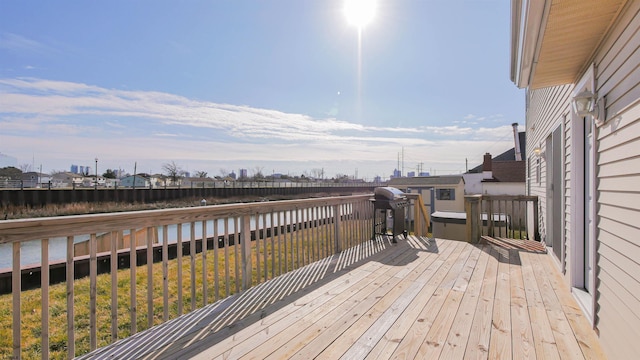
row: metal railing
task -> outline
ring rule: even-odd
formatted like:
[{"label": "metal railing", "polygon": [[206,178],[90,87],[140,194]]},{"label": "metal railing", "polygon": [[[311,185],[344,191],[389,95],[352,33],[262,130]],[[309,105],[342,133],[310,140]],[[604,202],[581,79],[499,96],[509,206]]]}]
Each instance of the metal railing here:
[{"label": "metal railing", "polygon": [[467,220],[467,241],[478,242],[481,236],[486,235],[493,237],[502,237],[516,239],[523,239],[540,241],[539,224],[538,196],[487,195],[473,195],[465,197],[465,205]]},{"label": "metal railing", "polygon": [[[11,306],[6,300],[7,313],[11,312],[12,345],[0,346],[0,356],[17,358],[40,351],[43,359],[64,354],[69,358],[80,355],[191,311],[371,239],[372,206],[369,195],[194,207],[188,208],[0,221],[0,246],[6,247],[11,255]],[[33,291],[39,294],[39,306],[29,308],[22,282],[25,272],[35,272],[33,268],[25,269],[27,263],[39,263],[40,283]],[[79,280],[79,258],[74,251],[88,242],[88,277]],[[58,286],[50,277],[50,265],[65,266],[63,278]],[[38,325],[25,320],[32,314],[39,315]],[[36,258],[26,259],[32,253],[26,249],[36,246]]]}]

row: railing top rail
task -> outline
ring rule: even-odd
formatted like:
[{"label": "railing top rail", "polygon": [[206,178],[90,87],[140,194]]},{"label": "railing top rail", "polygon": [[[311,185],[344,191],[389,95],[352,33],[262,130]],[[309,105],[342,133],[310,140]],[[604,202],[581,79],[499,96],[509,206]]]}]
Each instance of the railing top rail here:
[{"label": "railing top rail", "polygon": [[234,217],[249,214],[291,210],[314,206],[330,206],[350,203],[355,201],[368,200],[373,194],[356,195],[263,202],[229,204],[205,206],[124,212],[23,219],[0,221],[0,244],[28,240],[98,233],[147,227],[216,219],[226,217]]},{"label": "railing top rail", "polygon": [[508,201],[533,201],[538,200],[538,196],[518,195],[482,195],[482,200],[487,200],[489,201],[493,200]]}]

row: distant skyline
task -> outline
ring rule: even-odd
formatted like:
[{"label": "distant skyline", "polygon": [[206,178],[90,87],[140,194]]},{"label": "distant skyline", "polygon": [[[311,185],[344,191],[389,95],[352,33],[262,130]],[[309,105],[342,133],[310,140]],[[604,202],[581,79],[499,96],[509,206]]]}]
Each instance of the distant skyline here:
[{"label": "distant skyline", "polygon": [[499,0],[378,0],[374,19],[362,29],[360,57],[358,50],[358,30],[345,19],[342,0],[316,1],[283,0],[267,1],[186,1],[177,3],[167,1],[57,2],[0,2],[0,152],[46,172],[69,169],[72,164],[93,166],[96,157],[100,174],[108,168],[133,172],[135,162],[139,172],[162,173],[162,164],[173,161],[189,172],[204,171],[213,176],[243,168],[295,175],[323,168],[328,179],[340,173],[367,179],[392,175],[404,147],[404,173],[421,169],[437,175],[464,172],[466,159],[470,168],[481,163],[485,151],[497,155],[514,146],[511,123],[517,122],[524,132],[524,92],[509,82],[510,2]]}]

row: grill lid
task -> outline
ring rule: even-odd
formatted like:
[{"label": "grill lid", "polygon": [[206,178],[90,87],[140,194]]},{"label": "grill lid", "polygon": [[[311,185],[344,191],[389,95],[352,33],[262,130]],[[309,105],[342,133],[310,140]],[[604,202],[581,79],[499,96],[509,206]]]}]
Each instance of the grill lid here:
[{"label": "grill lid", "polygon": [[384,199],[390,201],[405,200],[405,193],[398,189],[393,187],[375,187],[374,194],[376,199]]}]

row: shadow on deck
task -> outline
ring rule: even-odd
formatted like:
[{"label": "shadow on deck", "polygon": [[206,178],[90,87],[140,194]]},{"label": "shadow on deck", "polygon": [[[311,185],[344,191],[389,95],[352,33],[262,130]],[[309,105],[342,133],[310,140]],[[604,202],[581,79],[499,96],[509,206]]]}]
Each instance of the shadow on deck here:
[{"label": "shadow on deck", "polygon": [[274,279],[241,293],[87,354],[82,358],[137,358],[154,359],[177,358],[328,358],[425,358],[460,359],[469,357],[502,358],[603,358],[596,336],[547,255],[489,245],[472,245],[462,242],[411,236],[394,244],[382,237]]}]

